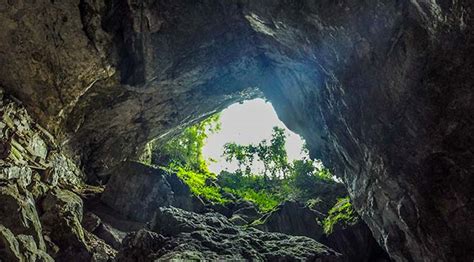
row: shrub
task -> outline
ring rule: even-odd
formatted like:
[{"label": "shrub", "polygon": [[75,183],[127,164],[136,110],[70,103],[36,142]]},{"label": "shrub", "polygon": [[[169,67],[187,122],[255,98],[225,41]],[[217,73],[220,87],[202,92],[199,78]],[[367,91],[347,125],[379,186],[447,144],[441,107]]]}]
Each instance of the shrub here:
[{"label": "shrub", "polygon": [[353,207],[348,196],[344,198],[339,198],[337,202],[330,210],[327,217],[323,220],[323,225],[325,233],[328,234],[332,233],[334,227],[338,224],[343,228],[347,226],[355,224],[359,220],[358,216]]}]

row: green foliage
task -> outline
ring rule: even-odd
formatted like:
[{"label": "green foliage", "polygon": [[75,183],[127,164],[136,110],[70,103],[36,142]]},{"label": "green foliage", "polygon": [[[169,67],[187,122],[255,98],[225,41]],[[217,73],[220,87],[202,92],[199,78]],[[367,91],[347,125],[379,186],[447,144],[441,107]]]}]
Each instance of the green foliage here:
[{"label": "green foliage", "polygon": [[220,185],[224,191],[240,197],[244,199],[252,202],[262,211],[266,212],[274,209],[283,199],[277,194],[272,186],[267,183],[270,181],[266,181],[261,175],[245,175],[241,172],[231,173],[224,171],[218,176],[217,183]]},{"label": "green foliage", "polygon": [[330,234],[333,230],[335,225],[339,224],[343,227],[354,224],[358,221],[358,217],[350,201],[349,196],[344,198],[340,198],[334,206],[330,210],[327,217],[324,219],[323,224],[324,230],[326,234]]},{"label": "green foliage", "polygon": [[198,172],[207,172],[207,164],[202,155],[202,151],[205,141],[209,134],[216,132],[220,129],[219,115],[217,114],[205,120],[184,130],[182,134],[163,145],[156,144],[152,145],[152,153],[151,162],[154,163],[165,166],[172,165],[182,167],[188,170],[192,170]]},{"label": "green foliage", "polygon": [[[177,174],[190,188],[192,193],[212,202],[223,203],[230,201],[224,197],[222,193],[226,192],[252,202],[263,212],[271,211],[284,200],[291,199],[306,201],[314,197],[314,190],[321,183],[335,183],[327,170],[319,170],[313,161],[306,158],[289,163],[285,147],[286,141],[285,130],[274,126],[271,141],[263,140],[255,145],[241,145],[234,143],[225,144],[224,155],[227,161],[237,161],[239,168],[233,173],[222,171],[218,176],[209,172],[207,161],[203,158],[202,151],[205,141],[209,134],[218,131],[220,127],[218,114],[208,119],[184,130],[182,134],[163,145],[156,143],[150,143],[148,150],[151,160],[151,164],[159,165]],[[264,168],[263,172],[256,174],[251,171],[255,160],[262,161]],[[329,203],[327,210],[333,203]]]},{"label": "green foliage", "polygon": [[211,173],[207,172],[195,172],[181,167],[177,167],[177,175],[189,186],[191,190],[194,195],[202,197],[213,202],[224,203],[228,201],[222,197],[219,187],[207,184],[209,180],[215,179],[215,175]]},{"label": "green foliage", "polygon": [[155,143],[151,143],[151,163],[157,165],[162,166],[169,171],[174,172],[189,186],[192,193],[213,202],[224,203],[228,201],[222,197],[220,188],[209,184],[208,182],[216,179],[216,175],[208,171],[207,161],[203,158],[202,151],[205,141],[209,134],[216,132],[220,129],[219,115],[214,115],[209,118],[197,124],[185,129],[182,134],[163,145]]},{"label": "green foliage", "polygon": [[[263,140],[259,144],[240,145],[233,143],[227,143],[225,146],[224,155],[229,162],[236,160],[238,164],[238,170],[233,173],[223,172],[218,176],[218,182],[224,189],[228,188],[241,197],[255,203],[263,210],[268,210],[273,208],[280,202],[287,199],[295,199],[305,201],[313,197],[315,188],[323,181],[330,183],[334,183],[332,176],[327,169],[318,169],[313,161],[307,158],[300,159],[289,163],[285,147],[286,141],[286,136],[282,128],[274,127],[271,141]],[[252,166],[255,160],[262,161],[264,169],[262,174],[252,174]]]},{"label": "green foliage", "polygon": [[228,143],[224,145],[224,155],[229,162],[235,159],[238,164],[240,172],[244,173],[248,175],[251,173],[251,169],[255,157],[263,163],[264,170],[262,175],[266,178],[270,177],[271,178],[284,177],[286,174],[289,168],[287,153],[285,147],[286,141],[286,137],[284,129],[278,127],[274,127],[270,143],[266,140],[262,140],[259,144],[255,145],[251,144],[247,145],[239,145],[235,143]]}]

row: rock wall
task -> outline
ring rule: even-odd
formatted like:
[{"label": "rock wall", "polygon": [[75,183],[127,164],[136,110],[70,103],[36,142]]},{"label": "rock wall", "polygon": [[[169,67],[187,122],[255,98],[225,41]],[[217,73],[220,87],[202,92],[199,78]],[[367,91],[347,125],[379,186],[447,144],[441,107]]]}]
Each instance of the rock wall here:
[{"label": "rock wall", "polygon": [[304,136],[314,157],[319,158],[345,181],[355,205],[379,241],[396,261],[466,261],[474,256],[473,194],[473,134],[473,41],[472,0],[360,1],[270,1],[150,1],[133,2],[118,0],[104,2],[88,0],[52,1],[19,1],[0,2],[0,63],[0,84],[9,92],[15,94],[45,127],[58,137],[75,157],[76,162],[85,168],[91,181],[96,180],[95,173],[108,168],[126,158],[132,158],[144,143],[156,136],[166,139],[183,127],[233,102],[260,95],[256,86],[271,100],[282,120],[292,129]]},{"label": "rock wall", "polygon": [[0,261],[102,261],[97,259],[101,257],[106,259],[113,256],[116,251],[99,241],[94,243],[94,236],[83,229],[81,224],[83,213],[83,202],[80,196],[87,188],[85,184],[85,175],[62,151],[55,138],[30,117],[25,108],[18,103],[18,99],[11,96],[6,96],[0,88],[0,152]]}]

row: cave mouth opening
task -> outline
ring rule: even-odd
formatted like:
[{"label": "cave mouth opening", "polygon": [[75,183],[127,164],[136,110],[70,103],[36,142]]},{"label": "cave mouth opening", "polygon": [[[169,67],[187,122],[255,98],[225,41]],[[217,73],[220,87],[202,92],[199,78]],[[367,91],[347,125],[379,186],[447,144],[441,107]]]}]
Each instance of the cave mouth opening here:
[{"label": "cave mouth opening", "polygon": [[[161,141],[153,141],[148,144],[145,156],[142,160],[154,166],[161,167],[174,173],[186,183],[194,194],[211,202],[225,203],[230,201],[227,196],[252,202],[264,213],[272,210],[285,201],[298,201],[304,204],[320,201],[323,190],[335,190],[338,197],[343,197],[341,181],[331,174],[322,164],[320,160],[311,159],[303,138],[289,129],[279,118],[271,103],[263,98],[254,98],[234,103],[217,113],[203,117],[194,124],[183,129],[179,134],[165,142]],[[336,198],[329,200],[326,210],[335,203]]]},{"label": "cave mouth opening", "polygon": [[[219,113],[219,129],[208,134],[203,147],[202,152],[204,159],[209,160],[209,170],[217,174],[224,170],[234,172],[239,168],[236,160],[232,161],[226,161],[225,150],[225,145],[229,143],[234,143],[238,145],[257,145],[263,141],[271,141],[274,128],[278,128],[282,130],[285,137],[285,142],[284,146],[289,162],[298,159],[309,158],[308,153],[305,147],[305,142],[303,138],[286,127],[286,126],[278,117],[271,103],[265,99],[259,98],[255,98],[230,105]],[[263,162],[256,158],[251,164],[253,173],[263,173]]]}]

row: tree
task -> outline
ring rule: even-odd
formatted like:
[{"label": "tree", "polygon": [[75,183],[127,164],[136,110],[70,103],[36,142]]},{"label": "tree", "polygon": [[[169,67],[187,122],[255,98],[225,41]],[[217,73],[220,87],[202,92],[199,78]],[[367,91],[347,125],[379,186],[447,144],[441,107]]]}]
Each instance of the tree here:
[{"label": "tree", "polygon": [[217,132],[220,128],[219,115],[216,114],[199,123],[185,129],[182,134],[174,138],[164,145],[152,144],[152,156],[151,162],[157,165],[164,166],[168,166],[172,165],[181,167],[198,172],[208,172],[207,163],[202,154],[202,149],[209,134]]},{"label": "tree", "polygon": [[228,162],[236,160],[239,168],[238,172],[243,174],[250,175],[255,158],[262,162],[264,169],[262,175],[266,178],[272,178],[285,177],[289,169],[290,165],[288,161],[287,153],[285,148],[286,142],[286,137],[285,130],[278,127],[273,127],[272,137],[269,144],[267,140],[263,140],[257,145],[250,144],[248,145],[239,145],[235,143],[228,143],[224,145],[224,154],[223,154]]}]

